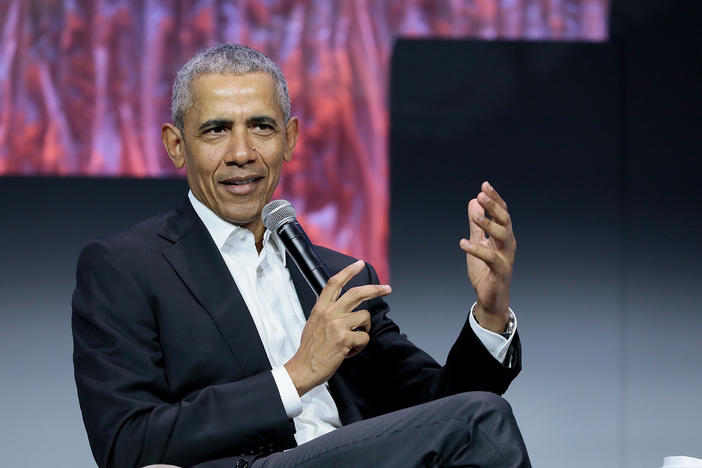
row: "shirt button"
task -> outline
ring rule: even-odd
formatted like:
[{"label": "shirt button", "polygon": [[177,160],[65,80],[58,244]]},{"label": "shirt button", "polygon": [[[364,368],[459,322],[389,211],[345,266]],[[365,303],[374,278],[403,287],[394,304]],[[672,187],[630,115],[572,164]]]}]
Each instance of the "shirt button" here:
[{"label": "shirt button", "polygon": [[260,267],[258,267],[256,271],[256,273],[259,278],[263,276],[263,269]]}]

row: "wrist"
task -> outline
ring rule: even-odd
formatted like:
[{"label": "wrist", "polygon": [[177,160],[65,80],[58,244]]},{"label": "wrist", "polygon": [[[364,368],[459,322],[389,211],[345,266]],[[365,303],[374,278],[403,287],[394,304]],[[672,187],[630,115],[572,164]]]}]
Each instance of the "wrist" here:
[{"label": "wrist", "polygon": [[501,334],[512,331],[509,329],[514,327],[511,312],[507,306],[502,312],[488,312],[478,301],[473,309],[473,315],[477,323],[483,328],[495,333]]},{"label": "wrist", "polygon": [[283,365],[297,391],[298,396],[302,397],[306,393],[315,386],[310,384],[309,372],[305,372],[305,370],[299,366],[295,359],[295,356],[289,361]]}]

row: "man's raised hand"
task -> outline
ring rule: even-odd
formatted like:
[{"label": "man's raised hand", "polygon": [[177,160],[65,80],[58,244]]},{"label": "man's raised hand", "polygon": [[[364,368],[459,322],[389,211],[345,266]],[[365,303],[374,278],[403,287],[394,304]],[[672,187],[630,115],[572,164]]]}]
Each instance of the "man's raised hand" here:
[{"label": "man's raised hand", "polygon": [[[497,333],[504,331],[509,318],[509,293],[516,248],[516,241],[513,233],[511,219],[505,202],[497,192],[488,182],[484,182],[477,197],[471,200],[468,205],[468,213],[470,229],[470,240],[461,239],[459,245],[466,253],[468,275],[478,297],[476,308],[476,317],[481,326]],[[486,212],[490,215],[491,219],[486,216]]]},{"label": "man's raised hand", "polygon": [[345,358],[356,355],[368,344],[371,321],[369,312],[365,310],[353,311],[361,302],[387,295],[392,291],[389,285],[365,285],[352,288],[339,297],[343,288],[349,280],[362,271],[365,265],[363,261],[359,260],[345,268],[330,278],[313,308],[302,332],[300,347],[294,356],[284,365],[300,396],[329,379],[336,371]]}]

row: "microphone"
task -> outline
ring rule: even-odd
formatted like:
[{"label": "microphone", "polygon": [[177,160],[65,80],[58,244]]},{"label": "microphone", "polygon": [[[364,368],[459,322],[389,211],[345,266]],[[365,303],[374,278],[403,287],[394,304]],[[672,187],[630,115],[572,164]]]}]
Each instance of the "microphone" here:
[{"label": "microphone", "polygon": [[265,205],[262,211],[262,220],[265,227],[272,232],[276,232],[298,267],[301,271],[303,276],[318,297],[331,275],[296,218],[295,208],[286,200],[274,200]]}]

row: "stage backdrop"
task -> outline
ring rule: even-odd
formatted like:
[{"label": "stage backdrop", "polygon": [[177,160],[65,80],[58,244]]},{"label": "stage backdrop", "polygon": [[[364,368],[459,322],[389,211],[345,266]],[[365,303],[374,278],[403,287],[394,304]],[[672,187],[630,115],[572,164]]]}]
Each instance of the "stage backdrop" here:
[{"label": "stage backdrop", "polygon": [[71,175],[157,177],[179,175],[165,155],[159,138],[161,124],[169,119],[171,82],[182,63],[203,48],[223,42],[244,43],[264,52],[282,66],[290,87],[294,113],[301,118],[302,133],[292,162],[286,165],[277,196],[292,201],[313,240],[373,262],[382,278],[388,278],[387,253],[389,192],[387,146],[389,57],[394,39],[399,36],[575,40],[604,40],[608,0],[473,0],[415,1],[197,0],[0,0],[0,175]]}]

